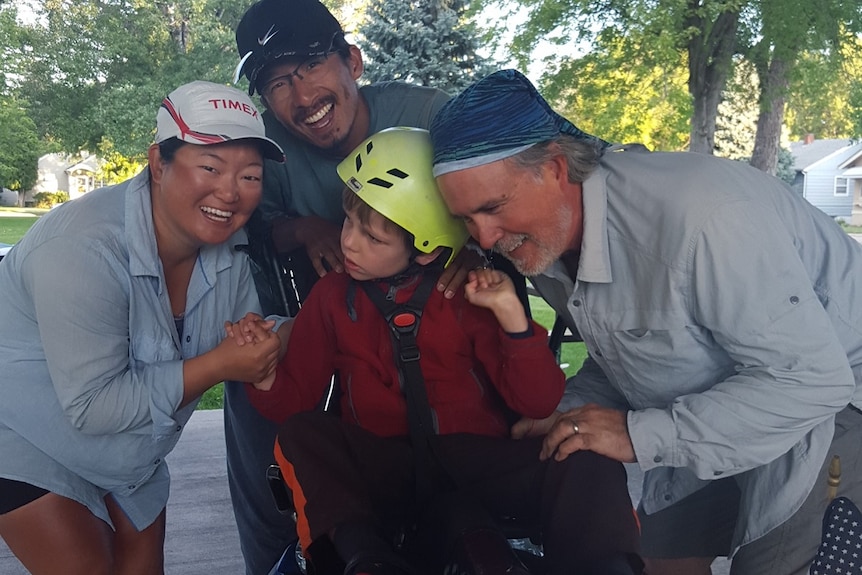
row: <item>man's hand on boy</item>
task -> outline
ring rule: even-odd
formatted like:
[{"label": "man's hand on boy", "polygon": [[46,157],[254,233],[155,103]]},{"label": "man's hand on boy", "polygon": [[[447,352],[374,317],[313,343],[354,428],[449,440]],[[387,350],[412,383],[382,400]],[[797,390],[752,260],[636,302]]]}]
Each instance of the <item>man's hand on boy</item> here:
[{"label": "man's hand on boy", "polygon": [[494,313],[502,329],[508,333],[523,333],[529,328],[529,322],[511,279],[507,274],[494,269],[478,269],[468,272],[468,280],[465,286],[465,297],[471,304],[489,309]]},{"label": "man's hand on boy", "polygon": [[316,272],[321,278],[330,270],[340,273],[344,269],[343,264],[344,258],[340,243],[341,227],[315,216],[309,216],[298,219],[296,233],[297,238],[305,247],[309,258]]}]

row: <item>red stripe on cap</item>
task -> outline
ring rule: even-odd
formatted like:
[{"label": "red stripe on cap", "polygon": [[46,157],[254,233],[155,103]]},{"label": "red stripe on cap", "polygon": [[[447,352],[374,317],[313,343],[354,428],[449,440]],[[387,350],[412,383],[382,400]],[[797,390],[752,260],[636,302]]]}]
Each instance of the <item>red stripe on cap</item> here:
[{"label": "red stripe on cap", "polygon": [[229,139],[223,136],[202,133],[191,129],[173,105],[173,104],[168,96],[163,100],[162,107],[166,109],[172,119],[178,127],[180,131],[180,135],[182,140],[186,141],[186,136],[193,138],[205,144],[214,144],[229,141]]}]

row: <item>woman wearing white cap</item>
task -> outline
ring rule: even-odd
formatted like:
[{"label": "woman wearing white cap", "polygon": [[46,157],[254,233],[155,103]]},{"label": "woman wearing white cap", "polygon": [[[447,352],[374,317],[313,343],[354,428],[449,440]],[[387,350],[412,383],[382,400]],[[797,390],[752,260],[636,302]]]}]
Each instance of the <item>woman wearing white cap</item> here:
[{"label": "woman wearing white cap", "polygon": [[169,475],[164,458],[175,445],[201,394],[222,380],[259,380],[274,368],[290,326],[284,323],[265,341],[249,345],[225,337],[224,321],[234,322],[260,309],[245,253],[235,248],[246,241],[242,229],[260,199],[264,158],[282,160],[282,149],[264,136],[264,126],[255,107],[242,91],[209,82],[191,82],[170,93],[158,111],[156,141],[148,150],[149,169],[119,185],[95,191],[41,218],[0,264],[0,396],[0,535],[32,574],[161,574]]}]

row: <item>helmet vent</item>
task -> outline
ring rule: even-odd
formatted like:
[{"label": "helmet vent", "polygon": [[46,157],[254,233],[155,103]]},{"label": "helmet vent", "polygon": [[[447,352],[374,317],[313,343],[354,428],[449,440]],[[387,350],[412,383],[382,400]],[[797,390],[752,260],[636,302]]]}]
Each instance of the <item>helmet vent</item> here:
[{"label": "helmet vent", "polygon": [[368,180],[368,183],[382,187],[387,189],[392,187],[393,185],[391,182],[375,177]]},{"label": "helmet vent", "polygon": [[366,153],[369,155],[373,148],[373,142],[371,141],[369,141],[366,146]]},{"label": "helmet vent", "polygon": [[356,155],[355,162],[356,166],[355,167],[356,172],[359,172],[362,166],[362,162],[361,155]]},{"label": "helmet vent", "polygon": [[400,179],[405,179],[409,177],[408,174],[396,168],[391,169],[386,172],[391,175]]}]

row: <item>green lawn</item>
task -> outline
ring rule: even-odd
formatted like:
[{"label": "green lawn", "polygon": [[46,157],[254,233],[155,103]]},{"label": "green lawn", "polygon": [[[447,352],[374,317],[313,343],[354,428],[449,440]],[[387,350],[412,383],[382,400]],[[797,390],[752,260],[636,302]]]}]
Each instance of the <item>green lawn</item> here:
[{"label": "green lawn", "polygon": [[0,243],[12,244],[16,243],[33,224],[37,221],[38,217],[3,217],[4,212],[0,210]]},{"label": "green lawn", "polygon": [[[580,368],[587,356],[585,345],[581,342],[563,343],[561,354],[561,364],[567,377],[574,375]],[[549,330],[553,327],[555,317],[555,313],[542,298],[534,296],[530,296],[530,305],[533,317],[535,321]]]}]

